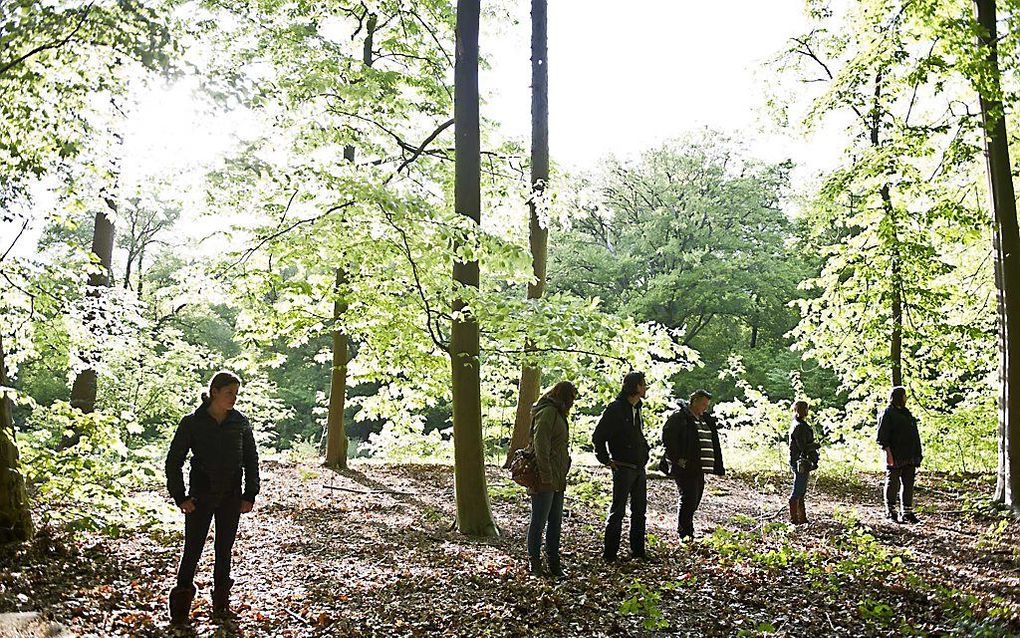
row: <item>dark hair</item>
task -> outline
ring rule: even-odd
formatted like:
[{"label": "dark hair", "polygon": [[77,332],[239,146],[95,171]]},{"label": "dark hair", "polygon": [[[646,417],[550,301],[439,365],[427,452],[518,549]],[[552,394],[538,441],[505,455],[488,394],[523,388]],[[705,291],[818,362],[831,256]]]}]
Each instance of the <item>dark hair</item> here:
[{"label": "dark hair", "polygon": [[573,403],[578,396],[578,392],[576,387],[571,381],[560,381],[547,391],[543,397],[553,399],[565,405]]},{"label": "dark hair", "polygon": [[797,409],[802,407],[806,409],[810,406],[806,400],[798,400],[793,403],[793,408],[796,413]]},{"label": "dark hair", "polygon": [[705,398],[711,400],[712,396],[709,392],[703,389],[696,390],[690,395],[689,402],[693,402],[695,400],[699,398]]},{"label": "dark hair", "polygon": [[209,402],[212,391],[235,385],[241,385],[241,380],[234,372],[223,370],[216,373],[210,381],[208,392],[203,392],[201,396],[203,402]]},{"label": "dark hair", "polygon": [[635,371],[633,371],[626,374],[623,380],[622,388],[621,392],[627,396],[631,396],[637,393],[637,389],[639,385],[646,385],[644,373]]},{"label": "dark hair", "polygon": [[889,404],[898,406],[906,400],[906,388],[903,386],[896,386],[891,389],[889,400]]}]

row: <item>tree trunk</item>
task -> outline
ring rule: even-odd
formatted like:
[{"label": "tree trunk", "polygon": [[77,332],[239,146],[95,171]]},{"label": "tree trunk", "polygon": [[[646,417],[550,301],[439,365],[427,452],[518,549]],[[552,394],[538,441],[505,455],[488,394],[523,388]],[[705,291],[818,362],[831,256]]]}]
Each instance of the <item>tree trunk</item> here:
[{"label": "tree trunk", "polygon": [[[546,282],[548,229],[542,225],[538,215],[537,202],[542,196],[548,184],[549,172],[548,115],[547,0],[532,0],[532,134],[531,165],[533,193],[529,206],[530,217],[529,240],[533,263],[533,272],[535,280],[528,285],[527,299],[538,299],[542,297]],[[530,440],[531,408],[538,398],[541,384],[541,369],[525,360],[522,366],[515,422],[504,467],[508,467],[515,451],[527,446]],[[525,341],[525,352],[531,349],[531,341]]]},{"label": "tree trunk", "polygon": [[[331,334],[333,350],[327,423],[327,436],[325,466],[335,469],[347,469],[349,444],[345,429],[344,418],[349,343],[347,334],[335,327]],[[375,13],[367,16],[366,35],[363,47],[363,62],[366,67],[371,67],[373,63],[373,39],[377,21]],[[334,303],[333,320],[338,323],[347,310],[348,304],[340,295],[347,276],[341,267],[336,272],[336,289],[337,297]],[[346,145],[344,151],[344,159],[353,165],[356,155],[356,151],[354,145]]]},{"label": "tree trunk", "polygon": [[[92,246],[92,252],[99,260],[102,269],[90,275],[88,283],[88,295],[94,298],[100,298],[103,294],[102,289],[110,286],[112,278],[112,258],[115,230],[111,217],[102,211],[96,214]],[[73,384],[70,401],[71,405],[84,413],[91,413],[95,408],[97,389],[97,374],[93,368],[87,368],[78,374]],[[73,437],[67,437],[61,445],[65,447],[76,444],[81,435],[76,433]],[[105,200],[112,213],[115,209],[116,204],[111,195]],[[86,361],[94,361],[99,356],[94,352],[86,354]],[[85,319],[91,323],[98,318],[91,314]]]},{"label": "tree trunk", "polygon": [[994,0],[975,0],[977,19],[983,30],[978,39],[987,63],[986,84],[978,88],[984,127],[990,196],[998,242],[996,257],[999,262],[998,292],[1001,300],[1000,313],[1002,320],[1000,338],[1003,348],[1000,370],[1000,435],[1002,472],[1001,501],[1020,512],[1020,395],[1020,267],[1020,228],[1018,228],[1016,198],[1011,172],[1005,114],[1001,100],[1000,73],[997,55],[996,5]]},{"label": "tree trunk", "polygon": [[[20,471],[19,455],[13,423],[12,403],[6,394],[0,393],[0,545],[15,542],[21,542],[31,539],[33,532],[33,528],[24,477]],[[0,336],[0,387],[11,387],[6,374],[5,352]]]},{"label": "tree trunk", "polygon": [[[458,530],[466,535],[485,536],[499,535],[492,517],[486,483],[481,420],[479,353],[479,328],[476,318],[461,298],[455,298],[452,305],[453,315],[450,344],[455,460],[455,491]],[[478,73],[478,47],[480,0],[460,0],[457,5],[455,81],[455,208],[457,213],[469,219],[474,230],[478,230],[480,219],[480,139]],[[463,262],[455,255],[452,275],[458,287],[479,288],[479,265],[477,260]]]},{"label": "tree trunk", "polygon": [[[344,417],[348,353],[348,339],[346,333],[335,327],[331,334],[333,352],[329,403],[327,421],[327,440],[325,466],[335,469],[347,469],[348,441],[344,425]],[[347,303],[339,297],[344,281],[344,272],[339,267],[336,271],[336,288],[338,296],[334,303],[334,320],[338,323],[347,309]],[[353,157],[353,148],[349,147]]]}]

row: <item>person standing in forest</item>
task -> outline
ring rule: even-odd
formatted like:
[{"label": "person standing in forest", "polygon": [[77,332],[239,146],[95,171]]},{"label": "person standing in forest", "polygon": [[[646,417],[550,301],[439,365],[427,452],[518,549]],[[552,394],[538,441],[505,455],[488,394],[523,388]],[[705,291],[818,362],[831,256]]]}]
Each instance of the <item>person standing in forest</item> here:
[{"label": "person standing in forest", "polygon": [[603,559],[609,563],[616,561],[621,539],[623,519],[629,499],[631,512],[630,539],[631,558],[649,561],[645,548],[645,535],[647,499],[647,486],[646,467],[649,457],[649,446],[644,435],[641,409],[647,388],[644,374],[640,372],[629,372],[624,378],[621,391],[614,401],[607,406],[593,433],[593,443],[596,456],[599,462],[611,468],[613,483],[613,494],[605,529]]},{"label": "person standing in forest", "polygon": [[810,472],[817,469],[819,460],[818,445],[815,441],[814,433],[807,419],[809,411],[808,403],[802,399],[794,402],[792,423],[788,438],[789,444],[789,460],[793,476],[793,487],[789,501],[790,521],[795,524],[802,524],[808,522],[806,514],[805,499]]},{"label": "person standing in forest", "polygon": [[561,381],[555,385],[538,400],[532,408],[531,436],[539,478],[539,487],[531,492],[531,516],[527,540],[531,575],[542,575],[541,549],[544,531],[549,572],[556,579],[564,576],[559,553],[564,496],[570,465],[568,415],[578,395],[576,387],[568,381]]},{"label": "person standing in forest", "polygon": [[677,530],[681,539],[694,537],[694,515],[701,502],[705,485],[705,473],[712,473],[721,476],[725,473],[719,439],[716,418],[707,412],[712,396],[707,391],[699,389],[692,393],[688,403],[681,402],[680,408],[669,417],[663,427],[662,438],[665,449],[665,462],[664,471],[675,480],[678,489]]},{"label": "person standing in forest", "polygon": [[[917,424],[917,420],[906,406],[906,389],[902,386],[896,386],[891,391],[888,406],[881,416],[877,436],[877,442],[885,451],[886,475],[884,494],[887,519],[894,522],[917,523],[918,521],[913,511],[913,495],[916,471],[922,460],[922,447]],[[897,504],[899,500],[901,518],[897,519]]]},{"label": "person standing in forest", "polygon": [[[231,555],[241,514],[252,511],[255,498],[260,489],[259,460],[252,428],[247,418],[233,408],[242,382],[234,373],[222,371],[214,375],[196,410],[182,419],[176,430],[166,459],[165,470],[169,494],[185,516],[185,540],[176,583],[169,596],[169,613],[173,623],[187,623],[195,592],[194,577],[211,523],[215,519],[215,562],[213,578],[212,605],[214,615],[224,616],[229,614]],[[191,451],[190,486],[186,493],[182,466]]]}]

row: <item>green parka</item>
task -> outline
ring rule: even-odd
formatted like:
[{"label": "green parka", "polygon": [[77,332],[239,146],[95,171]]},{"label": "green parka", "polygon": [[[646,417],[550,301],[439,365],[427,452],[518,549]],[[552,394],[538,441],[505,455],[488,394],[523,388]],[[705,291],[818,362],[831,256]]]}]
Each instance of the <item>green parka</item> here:
[{"label": "green parka", "polygon": [[543,490],[565,491],[571,460],[569,453],[569,430],[565,414],[566,410],[562,404],[554,399],[543,397],[532,408],[533,419],[531,432],[537,466]]}]

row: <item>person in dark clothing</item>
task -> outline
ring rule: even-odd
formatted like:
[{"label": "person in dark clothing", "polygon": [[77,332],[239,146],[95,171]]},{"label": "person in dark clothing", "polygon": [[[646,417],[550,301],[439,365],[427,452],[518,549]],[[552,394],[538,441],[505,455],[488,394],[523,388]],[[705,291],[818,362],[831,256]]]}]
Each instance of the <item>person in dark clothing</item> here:
[{"label": "person in dark clothing", "polygon": [[[201,403],[194,413],[183,418],[176,429],[165,463],[168,492],[185,516],[185,541],[176,584],[169,595],[169,610],[172,623],[187,622],[195,592],[194,577],[211,523],[215,519],[215,561],[212,596],[213,612],[218,615],[229,614],[231,553],[237,532],[240,514],[250,512],[260,488],[259,461],[251,424],[241,413],[233,409],[240,387],[240,379],[231,372],[220,371],[211,379],[208,394],[203,393]],[[190,486],[186,493],[182,466],[191,451]]]},{"label": "person in dark clothing", "polygon": [[540,483],[538,489],[531,492],[531,516],[527,541],[531,575],[542,575],[541,551],[543,532],[545,532],[546,554],[550,575],[561,579],[564,575],[561,564],[559,549],[564,497],[570,465],[568,414],[578,395],[575,385],[567,381],[560,381],[535,403],[532,409],[532,443]]},{"label": "person in dark clothing", "polygon": [[647,386],[644,374],[639,372],[630,372],[624,378],[621,392],[605,410],[593,433],[593,443],[596,456],[599,462],[611,468],[613,483],[613,493],[605,530],[603,558],[607,563],[616,561],[621,539],[622,525],[628,500],[630,501],[631,519],[629,540],[632,559],[649,560],[645,547],[645,535],[647,499],[647,486],[646,467],[649,457],[649,446],[644,436],[641,409]]},{"label": "person in dark clothing", "polygon": [[[887,518],[894,522],[918,523],[913,510],[913,494],[916,469],[922,462],[922,447],[917,425],[917,420],[906,407],[906,389],[902,386],[897,386],[891,390],[889,405],[881,416],[877,436],[877,443],[885,450],[887,468],[884,495]],[[897,500],[901,506],[901,519],[897,518]]]},{"label": "person in dark clothing", "polygon": [[794,414],[788,438],[789,442],[789,462],[794,477],[793,486],[789,502],[790,518],[792,523],[797,524],[807,523],[805,499],[810,472],[817,469],[819,460],[818,445],[815,441],[813,430],[807,420],[809,409],[808,402],[799,400],[794,403],[793,409]]},{"label": "person in dark clothing", "polygon": [[725,472],[718,433],[716,419],[706,412],[712,397],[706,390],[697,390],[690,397],[689,403],[681,403],[680,408],[669,417],[663,427],[662,438],[666,453],[666,473],[674,478],[678,489],[678,512],[677,530],[680,538],[694,538],[694,515],[701,502],[704,490],[706,472],[722,476]]}]

